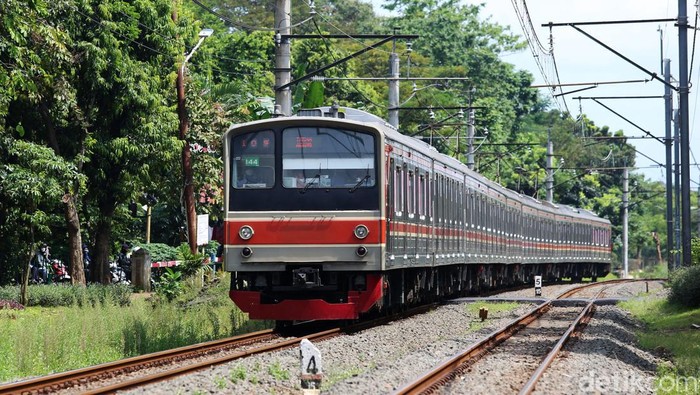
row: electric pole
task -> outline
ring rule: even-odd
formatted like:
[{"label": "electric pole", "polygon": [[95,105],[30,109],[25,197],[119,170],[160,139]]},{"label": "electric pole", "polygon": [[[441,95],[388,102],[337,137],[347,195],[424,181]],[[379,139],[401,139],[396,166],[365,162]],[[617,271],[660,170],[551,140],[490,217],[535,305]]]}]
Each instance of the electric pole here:
[{"label": "electric pole", "polygon": [[689,108],[688,95],[689,91],[688,78],[687,30],[688,29],[687,10],[687,0],[678,0],[678,7],[679,60],[679,98],[680,122],[681,178],[681,219],[682,223],[681,228],[682,235],[681,239],[682,261],[683,266],[691,266],[691,238],[690,203],[690,186],[689,123]]},{"label": "electric pole", "polygon": [[623,228],[622,232],[623,242],[622,250],[623,266],[623,278],[628,278],[628,250],[629,246],[628,241],[628,218],[629,196],[629,171],[627,167],[623,171],[623,193],[622,197],[623,221]]},{"label": "electric pole", "polygon": [[275,115],[290,116],[292,107],[291,96],[291,90],[288,85],[291,81],[291,48],[289,35],[291,34],[291,0],[276,0],[274,19],[275,27],[275,42],[276,42],[275,55]]},{"label": "electric pole", "polygon": [[389,109],[388,113],[389,123],[398,130],[399,126],[399,72],[399,57],[395,50],[395,42],[394,44],[394,48],[389,58],[390,64],[390,73],[388,97],[389,103]]},{"label": "electric pole", "polygon": [[545,183],[546,193],[546,201],[553,202],[553,147],[553,143],[551,140],[551,127],[548,130],[546,165],[546,179]]},{"label": "electric pole", "polygon": [[673,205],[672,161],[672,141],[673,143],[671,128],[672,106],[672,98],[670,84],[670,59],[663,59],[664,71],[664,80],[668,83],[664,85],[665,119],[665,137],[666,159],[666,210],[667,232],[667,265],[671,271],[673,267],[672,261],[673,257],[672,251],[673,249]]}]

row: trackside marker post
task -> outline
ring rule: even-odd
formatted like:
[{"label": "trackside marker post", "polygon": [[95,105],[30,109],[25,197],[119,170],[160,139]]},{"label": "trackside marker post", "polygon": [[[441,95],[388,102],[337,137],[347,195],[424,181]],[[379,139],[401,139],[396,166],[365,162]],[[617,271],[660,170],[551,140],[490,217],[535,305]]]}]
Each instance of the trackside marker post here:
[{"label": "trackside marker post", "polygon": [[542,294],[542,289],[541,291],[542,285],[542,276],[535,276],[535,296],[541,296]]},{"label": "trackside marker post", "polygon": [[303,339],[300,344],[301,374],[300,376],[302,389],[304,389],[304,394],[313,394],[320,393],[319,390],[321,383],[323,374],[322,371],[322,361],[319,349],[312,344],[308,339]]}]

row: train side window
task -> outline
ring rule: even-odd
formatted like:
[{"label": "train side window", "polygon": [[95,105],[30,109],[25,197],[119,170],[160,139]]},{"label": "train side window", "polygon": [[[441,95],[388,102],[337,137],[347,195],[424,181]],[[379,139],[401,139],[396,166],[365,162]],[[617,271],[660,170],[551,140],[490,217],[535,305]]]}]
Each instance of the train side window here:
[{"label": "train side window", "polygon": [[398,164],[394,169],[394,192],[394,204],[396,215],[397,217],[401,217],[403,213],[403,197],[404,185],[402,167]]},{"label": "train side window", "polygon": [[426,209],[425,205],[427,192],[426,185],[426,178],[425,174],[420,174],[419,178],[418,195],[418,213],[421,219],[425,219]]},{"label": "train side window", "polygon": [[415,211],[415,200],[416,192],[414,176],[414,171],[410,170],[407,173],[407,190],[406,188],[407,196],[407,209],[406,209],[409,218],[413,218]]}]

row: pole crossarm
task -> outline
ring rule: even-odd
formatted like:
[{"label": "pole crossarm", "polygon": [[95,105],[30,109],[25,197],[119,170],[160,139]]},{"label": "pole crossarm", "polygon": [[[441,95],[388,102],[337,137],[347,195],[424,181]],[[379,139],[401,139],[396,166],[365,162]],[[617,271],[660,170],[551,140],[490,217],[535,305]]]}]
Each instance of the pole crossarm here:
[{"label": "pole crossarm", "polygon": [[401,107],[389,108],[389,110],[462,110],[481,109],[488,108],[483,106],[449,106],[445,107],[441,106],[442,107]]},{"label": "pole crossarm", "polygon": [[347,34],[337,35],[329,34],[331,35],[309,34],[285,34],[281,35],[281,39],[332,39],[388,39],[405,39],[414,40],[420,37],[419,35],[397,34],[386,35],[370,34]]},{"label": "pole crossarm", "polygon": [[332,77],[314,76],[311,80],[318,81],[347,80],[352,81],[352,80],[367,81],[382,81],[386,80],[393,81],[468,81],[472,79],[468,77],[401,77],[397,78],[389,77]]},{"label": "pole crossarm", "polygon": [[552,88],[570,86],[596,85],[594,86],[602,85],[617,84],[638,83],[646,83],[651,80],[645,79],[637,79],[635,80],[626,80],[612,81],[590,82],[566,83],[554,84],[534,85],[530,85],[530,88]]},{"label": "pole crossarm", "polygon": [[320,73],[331,68],[332,68],[349,60],[376,48],[396,38],[396,35],[390,35],[383,39],[349,55],[332,63],[310,72],[303,76],[297,79],[293,80],[286,84],[279,86],[275,87],[275,91],[280,91],[307,80]]},{"label": "pole crossarm", "polygon": [[621,24],[644,23],[676,22],[678,19],[668,18],[663,19],[656,19],[634,20],[627,20],[605,21],[596,21],[574,22],[555,23],[551,22],[540,25],[543,27],[559,27],[563,26],[584,25],[592,25],[615,24]]},{"label": "pole crossarm", "polygon": [[645,136],[593,136],[589,137],[579,137],[583,140],[607,140],[628,139],[652,139],[655,137]]},{"label": "pole crossarm", "polygon": [[643,132],[647,135],[653,138],[663,144],[665,144],[665,141],[655,136],[651,133],[620,114],[596,99],[591,99],[595,102],[608,110],[619,117],[638,129]]},{"label": "pole crossarm", "polygon": [[581,96],[572,98],[574,100],[586,100],[607,99],[662,99],[666,97],[662,95],[652,96],[654,95],[645,96],[641,96],[597,96],[585,97]]}]

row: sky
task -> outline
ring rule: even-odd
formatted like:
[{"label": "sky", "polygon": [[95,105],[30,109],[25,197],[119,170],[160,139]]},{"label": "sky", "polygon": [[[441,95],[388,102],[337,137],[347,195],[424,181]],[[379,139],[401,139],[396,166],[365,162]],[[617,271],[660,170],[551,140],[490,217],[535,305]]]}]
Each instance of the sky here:
[{"label": "sky", "polygon": [[[612,132],[623,129],[625,136],[645,136],[643,129],[662,139],[665,135],[663,98],[643,99],[599,99],[614,112],[589,99],[574,100],[578,97],[629,96],[664,96],[664,86],[659,80],[639,83],[599,85],[595,88],[565,95],[566,108],[562,100],[558,101],[562,110],[568,109],[575,118],[582,112],[598,126],[608,126]],[[534,32],[547,50],[550,46],[550,29],[540,25],[550,23],[621,21],[677,18],[678,0],[531,0],[526,2]],[[652,79],[649,75],[569,26],[552,27],[553,48],[560,84],[591,82],[624,81]],[[639,65],[663,78],[661,63],[662,56],[671,60],[671,73],[673,78],[679,77],[678,46],[678,31],[673,22],[652,22],[580,26],[580,28]],[[651,139],[629,139],[638,151],[634,173],[641,173],[653,181],[665,181],[665,170],[656,163],[665,164],[665,147],[661,142]],[[513,33],[525,37],[512,2],[522,5],[522,1],[496,0],[462,0],[469,4],[484,4],[480,17],[510,28]],[[700,87],[700,49],[690,77],[689,114],[690,121],[691,153],[700,159],[700,132],[695,131],[700,123],[700,115],[697,111],[698,96],[692,86]],[[535,78],[534,85],[544,85],[545,81],[535,61],[530,48],[517,53],[505,53],[500,56],[503,61],[514,64],[516,68],[530,71]],[[688,1],[689,23],[693,26],[695,14],[694,2]],[[691,166],[691,180],[697,183],[700,172],[697,166]],[[688,35],[689,47],[687,56],[691,59],[693,34],[691,30]],[[571,86],[562,88],[565,93],[585,86]],[[553,73],[552,62],[547,62],[544,69]],[[541,89],[542,94],[551,97],[550,89]],[[674,96],[674,108],[678,107],[678,97]],[[691,189],[697,189],[697,184],[692,182]],[[691,155],[691,165],[697,162]]]}]

